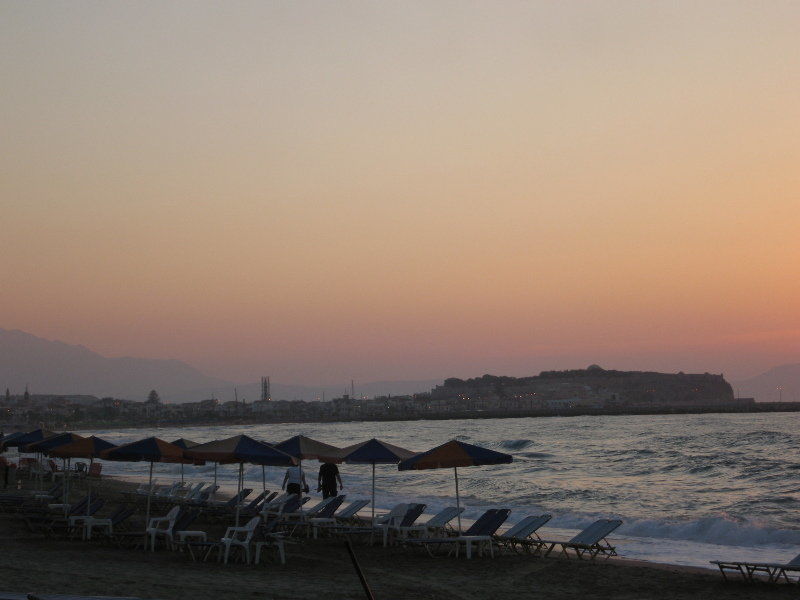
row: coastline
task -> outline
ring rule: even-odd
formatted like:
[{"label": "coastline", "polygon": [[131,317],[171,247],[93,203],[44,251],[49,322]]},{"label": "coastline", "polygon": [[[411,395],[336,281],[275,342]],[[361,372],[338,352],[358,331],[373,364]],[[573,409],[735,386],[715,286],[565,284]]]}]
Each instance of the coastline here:
[{"label": "coastline", "polygon": [[[167,600],[266,597],[278,600],[321,596],[343,600],[364,596],[341,539],[301,540],[287,544],[287,564],[283,567],[273,559],[259,566],[193,562],[184,554],[160,550],[154,553],[118,548],[104,543],[46,539],[30,535],[15,515],[3,514],[0,520],[0,539],[4,551],[0,569],[4,591],[129,596]],[[724,582],[719,574],[706,569],[619,558],[593,561],[508,554],[490,558],[430,557],[424,553],[357,543],[354,549],[376,598],[422,598],[434,600],[471,599],[497,597],[572,599],[576,597],[661,598],[694,598],[704,595],[722,599],[762,597],[767,592],[774,598],[796,598],[795,586],[757,586]],[[123,477],[107,478],[93,485],[93,492],[107,499],[107,513],[119,502],[119,494],[136,486]],[[202,523],[193,528],[208,530],[210,539],[217,539],[226,524]]]}]

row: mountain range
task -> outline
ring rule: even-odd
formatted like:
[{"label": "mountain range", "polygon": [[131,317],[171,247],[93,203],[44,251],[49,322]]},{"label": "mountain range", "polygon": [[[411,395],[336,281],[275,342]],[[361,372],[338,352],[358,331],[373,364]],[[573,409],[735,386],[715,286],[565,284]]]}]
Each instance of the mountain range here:
[{"label": "mountain range", "polygon": [[[261,397],[260,383],[236,383],[207,375],[196,368],[180,360],[148,359],[126,357],[112,358],[103,356],[83,346],[48,340],[17,330],[0,329],[0,393],[7,387],[14,393],[21,393],[28,385],[32,394],[88,394],[100,397],[107,396],[144,401],[151,389],[156,389],[166,402],[194,401],[214,397],[224,400],[233,399],[235,388],[239,399],[253,401]],[[800,364],[786,364],[746,380],[731,382],[738,397],[755,397],[757,401],[800,401]],[[360,382],[355,394],[370,397],[377,395],[400,395],[428,391],[442,380]],[[272,382],[271,395],[273,399],[293,399],[312,400],[324,397],[329,399],[347,392],[344,386],[316,386],[290,385]]]},{"label": "mountain range", "polygon": [[[165,402],[195,401],[213,397],[223,400],[233,399],[236,388],[239,399],[254,401],[261,397],[260,383],[248,383],[240,384],[209,376],[187,363],[177,360],[133,358],[129,357],[111,358],[103,356],[83,346],[48,340],[17,330],[0,329],[0,393],[8,387],[13,394],[19,394],[28,386],[32,394],[88,394],[100,397],[109,396],[134,400],[144,400],[152,389],[156,390]],[[400,395],[430,390],[439,380],[376,382],[360,384],[356,390],[357,395],[373,396],[385,394]],[[296,399],[311,400],[325,396],[329,399],[344,392],[344,386],[312,386],[290,385],[272,382],[271,395],[273,399]]]}]

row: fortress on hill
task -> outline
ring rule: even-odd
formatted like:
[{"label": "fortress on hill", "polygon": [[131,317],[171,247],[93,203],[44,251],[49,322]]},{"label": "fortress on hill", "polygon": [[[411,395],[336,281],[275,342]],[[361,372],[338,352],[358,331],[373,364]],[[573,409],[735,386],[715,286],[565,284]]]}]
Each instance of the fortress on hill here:
[{"label": "fortress on hill", "polygon": [[585,369],[560,371],[545,371],[536,376],[518,378],[488,375],[466,380],[451,378],[432,390],[431,399],[461,399],[482,410],[502,406],[518,410],[537,410],[571,408],[647,409],[659,406],[681,408],[703,406],[730,406],[741,403],[752,403],[752,399],[735,399],[732,387],[721,374],[692,374],[605,370],[596,364]]}]

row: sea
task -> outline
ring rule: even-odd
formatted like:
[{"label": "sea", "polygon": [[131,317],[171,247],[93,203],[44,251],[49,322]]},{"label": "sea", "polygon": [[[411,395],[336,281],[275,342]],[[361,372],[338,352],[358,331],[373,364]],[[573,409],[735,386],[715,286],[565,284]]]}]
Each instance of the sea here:
[{"label": "sea", "polygon": [[[242,433],[273,444],[299,433],[340,447],[375,437],[410,450],[424,451],[453,438],[511,454],[514,460],[507,465],[459,468],[460,491],[466,518],[474,518],[487,508],[511,508],[510,525],[526,516],[548,513],[554,517],[539,533],[546,539],[567,539],[597,518],[620,518],[624,523],[611,537],[622,556],[649,561],[711,568],[710,560],[787,561],[800,552],[800,413],[609,416],[376,422],[277,424],[161,428],[151,433],[167,441],[182,437],[202,443]],[[404,501],[425,502],[427,515],[456,502],[453,469],[399,472],[393,464],[376,466],[376,506],[382,510]],[[371,465],[340,465],[347,499],[371,497]],[[279,467],[246,466],[246,488],[278,490],[284,473]],[[147,477],[147,464],[105,462],[103,472],[138,479]],[[91,432],[115,442],[133,441],[146,435],[142,429],[106,429]],[[214,466],[184,466],[184,476],[191,481],[212,481]],[[236,488],[238,466],[229,465],[218,468],[218,482],[230,491]],[[156,464],[155,476],[164,484],[180,476],[180,465]],[[319,462],[303,461],[314,492]]]}]

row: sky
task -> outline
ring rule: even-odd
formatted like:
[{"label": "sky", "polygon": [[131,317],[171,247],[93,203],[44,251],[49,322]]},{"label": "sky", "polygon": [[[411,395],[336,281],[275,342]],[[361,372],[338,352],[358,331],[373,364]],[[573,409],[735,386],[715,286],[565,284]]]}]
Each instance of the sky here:
[{"label": "sky", "polygon": [[85,345],[105,355],[177,358],[232,381],[252,381],[265,374],[280,382],[313,384],[494,374],[527,375],[545,369],[587,367],[722,372],[735,380],[800,358],[800,39],[798,2],[216,2],[2,2],[0,6],[0,244],[0,327]]}]

